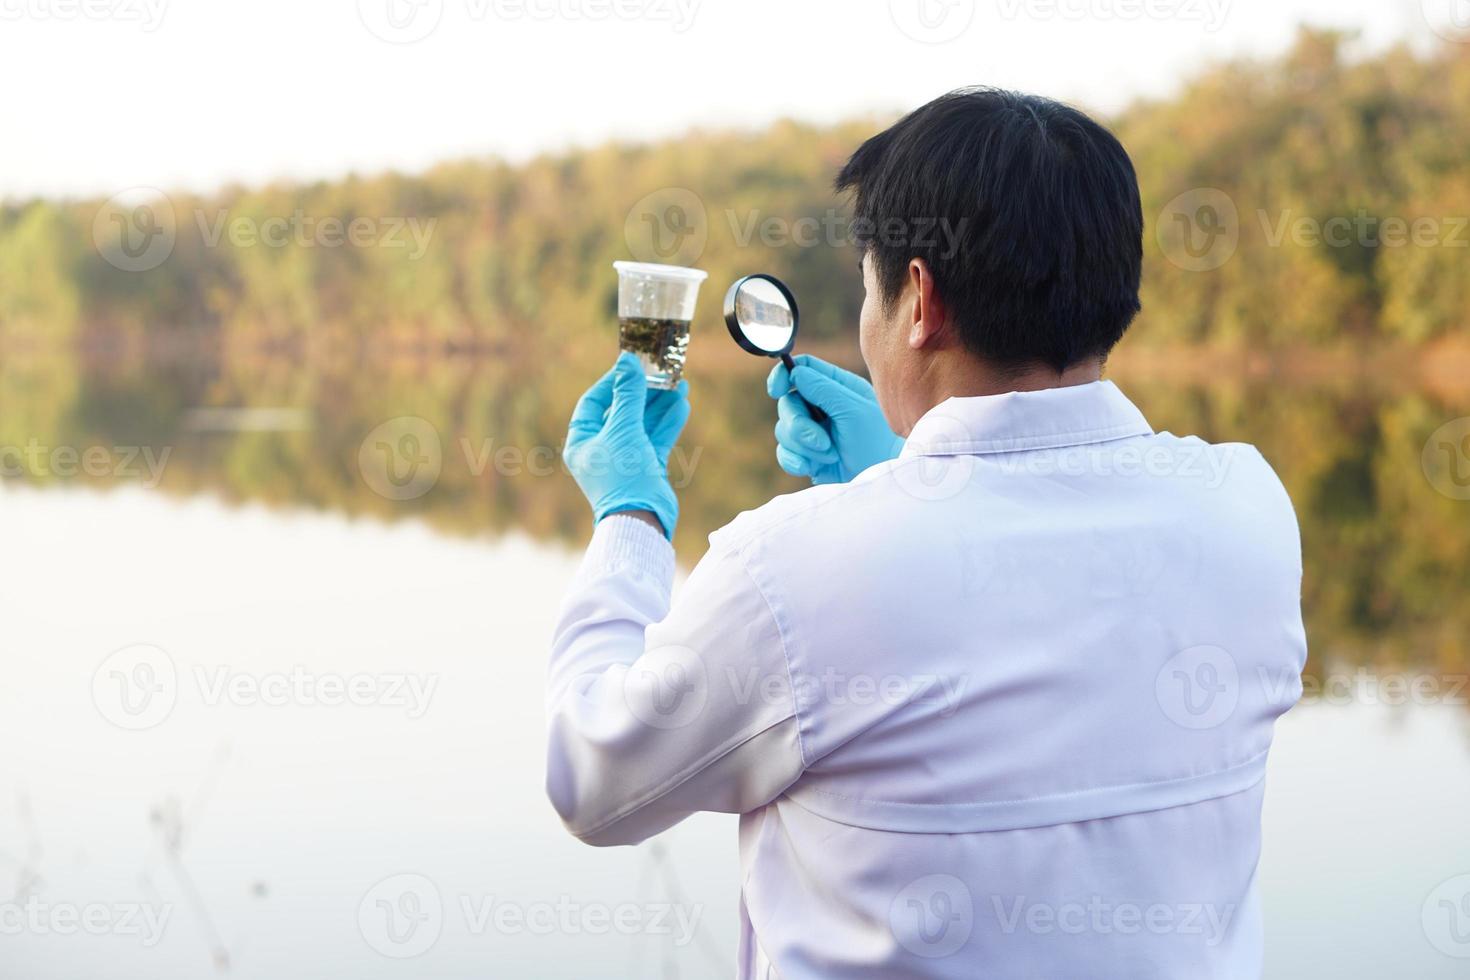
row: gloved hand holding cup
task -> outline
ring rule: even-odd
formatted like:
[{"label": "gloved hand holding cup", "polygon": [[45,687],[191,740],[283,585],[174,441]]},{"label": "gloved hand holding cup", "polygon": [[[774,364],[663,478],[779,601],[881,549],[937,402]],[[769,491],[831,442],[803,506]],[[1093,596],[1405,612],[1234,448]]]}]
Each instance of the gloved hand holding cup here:
[{"label": "gloved hand holding cup", "polygon": [[672,540],[678,516],[678,501],[667,475],[668,458],[689,417],[688,382],[680,380],[672,389],[650,391],[642,362],[634,353],[621,353],[613,368],[593,385],[578,402],[571,419],[564,454],[564,462],[591,505],[596,521],[618,512],[649,511],[658,519],[667,537]]}]

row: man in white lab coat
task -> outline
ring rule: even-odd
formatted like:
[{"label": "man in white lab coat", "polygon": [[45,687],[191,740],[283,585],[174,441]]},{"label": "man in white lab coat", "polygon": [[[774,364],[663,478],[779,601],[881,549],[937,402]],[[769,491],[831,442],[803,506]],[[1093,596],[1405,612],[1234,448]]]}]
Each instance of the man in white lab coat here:
[{"label": "man in white lab coat", "polygon": [[1274,720],[1297,699],[1304,657],[1298,524],[1282,485],[1253,447],[1157,433],[1119,389],[1100,377],[1104,359],[1137,313],[1143,222],[1134,169],[1119,142],[1084,114],[1045,99],[992,90],[960,90],[924,106],[860,147],[837,179],[853,195],[865,290],[859,339],[872,382],[810,358],[772,373],[779,464],[816,485],[744,514],[710,537],[710,549],[671,602],[677,503],[664,471],[689,411],[686,389],[649,393],[636,361],[626,354],[576,407],[565,455],[599,522],[557,625],[550,666],[548,793],[572,833],[595,845],[636,844],[699,810],[741,813],[741,978],[1258,977],[1263,929],[1256,885],[1265,766]]}]

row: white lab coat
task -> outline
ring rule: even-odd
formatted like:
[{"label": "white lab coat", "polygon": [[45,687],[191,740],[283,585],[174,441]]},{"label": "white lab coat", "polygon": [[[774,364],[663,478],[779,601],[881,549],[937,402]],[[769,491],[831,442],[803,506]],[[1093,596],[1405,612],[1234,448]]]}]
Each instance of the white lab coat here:
[{"label": "white lab coat", "polygon": [[870,469],[853,481],[779,497],[721,530],[671,606],[674,555],[661,534],[634,518],[614,516],[600,522],[557,624],[550,667],[548,793],[572,833],[594,845],[637,843],[699,810],[741,813],[741,978],[1255,977],[1261,973],[1262,925],[1255,885],[1265,764],[1275,718],[1298,699],[1306,646],[1300,614],[1300,544],[1294,512],[1278,479],[1253,447],[1158,434],[1110,381],[1069,388],[944,401],[918,422],[899,459]]}]

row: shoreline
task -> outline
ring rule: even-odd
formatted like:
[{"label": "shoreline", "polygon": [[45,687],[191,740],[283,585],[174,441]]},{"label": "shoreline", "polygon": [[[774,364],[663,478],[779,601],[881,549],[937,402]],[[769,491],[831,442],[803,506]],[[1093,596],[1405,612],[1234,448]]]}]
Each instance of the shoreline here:
[{"label": "shoreline", "polygon": [[[0,334],[0,358],[14,367],[68,360],[90,369],[200,364],[276,369],[283,363],[329,372],[363,366],[416,372],[452,364],[460,369],[499,361],[546,357],[524,344],[486,341],[467,333],[451,338],[431,337],[412,329],[387,330],[368,341],[343,329],[311,330],[286,336],[231,338],[214,329],[154,331],[142,337],[109,335],[89,330],[68,344]],[[1456,336],[1421,345],[1378,343],[1361,347],[1342,345],[1255,350],[1218,346],[1150,345],[1127,337],[1106,363],[1105,376],[1125,382],[1244,386],[1284,383],[1314,390],[1425,391],[1451,405],[1470,405],[1470,336]],[[722,332],[707,328],[696,335],[690,357],[692,377],[748,373],[754,358],[730,344]],[[799,341],[797,353],[810,353],[851,369],[862,369],[856,335]],[[588,345],[579,344],[567,353],[571,365],[593,360]],[[605,339],[608,356],[616,350],[616,334],[611,329]]]}]

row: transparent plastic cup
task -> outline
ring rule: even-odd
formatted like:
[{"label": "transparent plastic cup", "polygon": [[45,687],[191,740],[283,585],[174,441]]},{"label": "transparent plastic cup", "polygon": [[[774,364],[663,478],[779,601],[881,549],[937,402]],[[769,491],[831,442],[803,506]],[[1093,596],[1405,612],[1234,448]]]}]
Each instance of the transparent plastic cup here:
[{"label": "transparent plastic cup", "polygon": [[690,325],[694,315],[700,286],[708,276],[705,271],[684,267],[620,261],[613,263],[620,279],[618,308],[620,349],[637,354],[643,365],[649,388],[674,389],[682,375],[688,350]]}]

